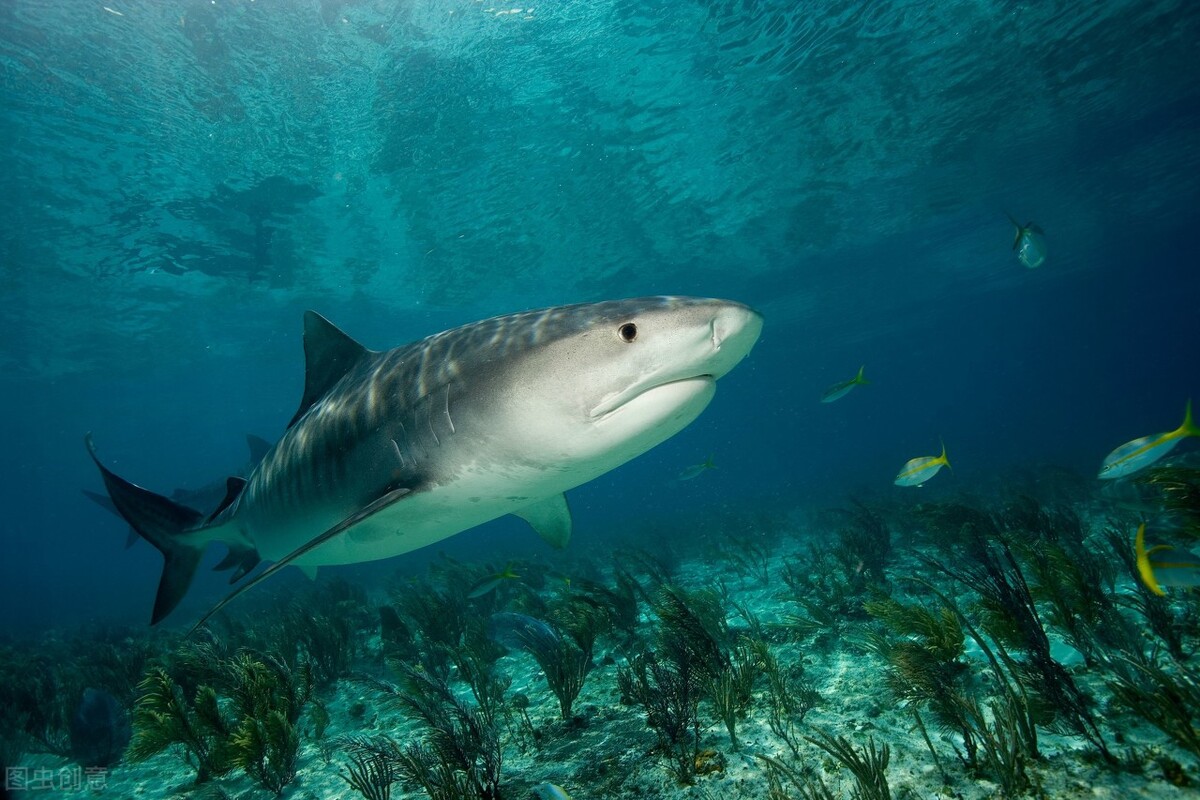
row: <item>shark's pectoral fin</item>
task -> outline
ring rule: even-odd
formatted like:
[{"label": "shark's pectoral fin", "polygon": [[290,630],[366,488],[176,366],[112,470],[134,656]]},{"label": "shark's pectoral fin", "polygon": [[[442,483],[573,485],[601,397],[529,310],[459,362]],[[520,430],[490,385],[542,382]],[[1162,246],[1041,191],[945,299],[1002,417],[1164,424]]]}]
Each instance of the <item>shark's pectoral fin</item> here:
[{"label": "shark's pectoral fin", "polygon": [[388,491],[364,507],[274,563],[264,571],[230,593],[200,619],[188,634],[192,634],[214,615],[242,593],[257,585],[294,562],[301,557],[404,498],[415,493],[412,487],[399,487]]},{"label": "shark's pectoral fin", "polygon": [[549,544],[557,549],[563,549],[567,544],[572,534],[572,519],[565,495],[560,493],[513,513],[529,523],[538,534]]}]

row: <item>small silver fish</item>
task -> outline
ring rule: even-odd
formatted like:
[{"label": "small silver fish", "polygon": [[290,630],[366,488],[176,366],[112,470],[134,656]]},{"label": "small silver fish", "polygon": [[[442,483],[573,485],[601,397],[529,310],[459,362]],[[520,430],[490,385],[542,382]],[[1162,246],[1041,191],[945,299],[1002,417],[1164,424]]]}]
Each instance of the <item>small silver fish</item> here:
[{"label": "small silver fish", "polygon": [[1032,269],[1039,267],[1045,262],[1047,255],[1047,247],[1044,232],[1036,223],[1030,222],[1023,226],[1018,223],[1009,213],[1008,217],[1016,229],[1013,248],[1017,255],[1017,259],[1027,268]]},{"label": "small silver fish", "polygon": [[859,371],[855,377],[851,379],[837,383],[827,388],[821,396],[821,403],[830,403],[839,399],[847,394],[858,385],[866,385],[870,382],[865,379],[863,373],[866,365],[860,367]]},{"label": "small silver fish", "polygon": [[1181,426],[1173,431],[1139,438],[1126,443],[1113,451],[1105,458],[1098,476],[1101,479],[1113,479],[1127,476],[1152,464],[1169,453],[1184,438],[1200,436],[1200,429],[1193,420],[1190,399],[1185,407],[1185,417]]},{"label": "small silver fish", "polygon": [[717,467],[713,460],[713,456],[710,455],[704,462],[689,466],[682,471],[677,477],[677,481],[688,481],[696,478],[706,471]]},{"label": "small silver fish", "polygon": [[909,460],[900,471],[894,482],[897,486],[920,486],[935,475],[943,466],[950,467],[944,442],[940,456],[919,457]]},{"label": "small silver fish", "polygon": [[543,783],[533,787],[532,791],[534,796],[540,800],[572,800],[572,796],[561,787],[557,785],[549,783]]}]

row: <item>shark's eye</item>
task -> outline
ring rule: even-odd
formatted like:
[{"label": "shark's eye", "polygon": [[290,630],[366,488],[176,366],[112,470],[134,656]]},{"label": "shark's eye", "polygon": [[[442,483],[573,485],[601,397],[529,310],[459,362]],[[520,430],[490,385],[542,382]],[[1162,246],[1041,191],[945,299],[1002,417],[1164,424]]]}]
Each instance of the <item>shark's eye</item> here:
[{"label": "shark's eye", "polygon": [[637,327],[634,323],[628,322],[621,325],[618,330],[618,334],[623,341],[630,343],[636,339],[638,331]]}]

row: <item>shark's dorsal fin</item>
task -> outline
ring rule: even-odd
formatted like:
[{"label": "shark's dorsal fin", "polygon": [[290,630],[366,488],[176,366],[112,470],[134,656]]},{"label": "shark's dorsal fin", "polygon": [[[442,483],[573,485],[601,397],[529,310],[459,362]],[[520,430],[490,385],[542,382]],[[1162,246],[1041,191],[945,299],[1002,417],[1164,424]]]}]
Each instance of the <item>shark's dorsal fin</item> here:
[{"label": "shark's dorsal fin", "polygon": [[364,347],[315,311],[308,310],[304,316],[304,344],[306,368],[304,393],[298,410],[287,426],[292,426],[348,372],[370,352]]},{"label": "shark's dorsal fin", "polygon": [[572,534],[572,519],[565,495],[560,493],[515,512],[515,515],[527,521],[546,542],[557,549],[563,549],[567,544]]},{"label": "shark's dorsal fin", "polygon": [[246,441],[249,453],[249,464],[256,465],[261,462],[272,447],[271,443],[262,438],[252,434],[246,434]]}]

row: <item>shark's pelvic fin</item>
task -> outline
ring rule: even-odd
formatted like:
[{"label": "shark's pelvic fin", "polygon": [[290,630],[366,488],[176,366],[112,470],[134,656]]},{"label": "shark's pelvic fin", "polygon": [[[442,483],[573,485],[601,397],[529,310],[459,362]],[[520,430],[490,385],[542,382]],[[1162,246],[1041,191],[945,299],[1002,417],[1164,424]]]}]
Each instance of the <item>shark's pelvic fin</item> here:
[{"label": "shark's pelvic fin", "polygon": [[527,521],[533,528],[548,544],[557,549],[565,548],[571,536],[572,530],[572,519],[565,495],[560,493],[515,512],[515,515]]},{"label": "shark's pelvic fin", "polygon": [[186,592],[202,556],[203,550],[181,539],[181,535],[200,526],[204,519],[202,514],[124,480],[106,468],[97,457],[91,435],[84,438],[90,454],[101,473],[104,483],[115,508],[133,528],[163,554],[165,562],[155,601],[151,624],[156,624],[176,607]]},{"label": "shark's pelvic fin", "polygon": [[213,567],[213,571],[235,570],[228,581],[232,584],[239,580],[251,571],[261,562],[261,558],[257,551],[254,547],[232,543],[227,544],[229,550],[223,560]]},{"label": "shark's pelvic fin", "polygon": [[310,310],[304,314],[304,343],[306,370],[304,393],[298,410],[287,426],[292,427],[308,410],[311,406],[332,389],[334,385],[371,352],[319,314]]},{"label": "shark's pelvic fin", "polygon": [[274,563],[261,573],[234,590],[203,616],[190,631],[189,635],[199,629],[214,615],[242,593],[252,588],[284,568],[290,565],[297,559],[407,496],[413,494],[414,489],[407,487],[399,487],[388,491],[366,506]]}]

